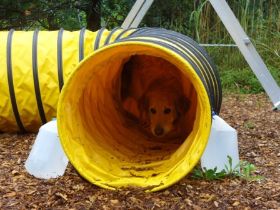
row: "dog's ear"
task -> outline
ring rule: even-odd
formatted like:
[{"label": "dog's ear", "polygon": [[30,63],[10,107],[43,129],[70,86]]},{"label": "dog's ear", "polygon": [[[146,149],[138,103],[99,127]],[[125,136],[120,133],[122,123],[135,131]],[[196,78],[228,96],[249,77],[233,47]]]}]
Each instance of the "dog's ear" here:
[{"label": "dog's ear", "polygon": [[182,95],[182,96],[178,98],[178,101],[177,99],[175,106],[176,104],[176,108],[179,113],[180,114],[184,114],[190,109],[191,103],[191,102],[186,96]]}]

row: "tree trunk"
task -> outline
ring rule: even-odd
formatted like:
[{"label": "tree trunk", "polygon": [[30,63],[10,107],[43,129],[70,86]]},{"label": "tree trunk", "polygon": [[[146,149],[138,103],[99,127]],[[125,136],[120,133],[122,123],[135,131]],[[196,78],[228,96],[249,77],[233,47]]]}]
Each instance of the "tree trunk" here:
[{"label": "tree trunk", "polygon": [[94,31],[98,30],[102,26],[100,25],[101,19],[101,11],[100,13],[101,7],[100,9],[101,0],[92,0],[88,9],[86,12],[87,14],[87,29]]}]

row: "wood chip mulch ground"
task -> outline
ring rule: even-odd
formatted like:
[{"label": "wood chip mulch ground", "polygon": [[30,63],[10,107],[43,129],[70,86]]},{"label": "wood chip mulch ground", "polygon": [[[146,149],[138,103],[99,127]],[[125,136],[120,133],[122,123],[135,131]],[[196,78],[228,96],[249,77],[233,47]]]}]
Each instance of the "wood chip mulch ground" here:
[{"label": "wood chip mulch ground", "polygon": [[197,180],[189,176],[165,190],[153,193],[145,193],[140,190],[134,189],[123,191],[111,191],[94,186],[79,176],[70,163],[64,176],[56,179],[48,180],[39,180],[28,174],[23,167],[35,139],[35,134],[22,135],[10,134],[0,134],[0,209],[280,209],[280,112],[271,111],[272,106],[266,95],[231,95],[224,97],[221,115],[229,124],[238,130],[240,159],[253,163],[257,168],[256,174],[266,177],[262,180],[250,182],[236,178],[228,178],[216,181]]}]

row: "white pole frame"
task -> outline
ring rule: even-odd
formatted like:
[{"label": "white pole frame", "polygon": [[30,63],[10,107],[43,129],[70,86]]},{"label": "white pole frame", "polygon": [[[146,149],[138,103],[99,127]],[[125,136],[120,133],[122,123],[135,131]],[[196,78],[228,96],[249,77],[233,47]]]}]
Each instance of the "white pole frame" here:
[{"label": "white pole frame", "polygon": [[[241,52],[254,73],[260,82],[273,104],[275,110],[280,110],[280,89],[278,85],[270,73],[267,67],[258,53],[247,34],[246,34],[238,20],[225,0],[209,0],[218,15]],[[137,28],[140,23],[145,15],[152,4],[154,0],[137,0],[126,18],[121,27],[125,29],[130,28]]]}]

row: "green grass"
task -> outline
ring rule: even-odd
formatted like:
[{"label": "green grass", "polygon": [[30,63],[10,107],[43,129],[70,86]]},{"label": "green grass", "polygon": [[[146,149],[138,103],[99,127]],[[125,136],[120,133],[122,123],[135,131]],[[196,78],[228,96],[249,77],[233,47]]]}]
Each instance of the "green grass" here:
[{"label": "green grass", "polygon": [[[220,76],[221,78],[223,91],[226,93],[240,93],[245,94],[254,93],[252,94],[264,92],[264,90],[261,85],[259,81],[254,74],[252,70],[248,68],[243,68],[245,69],[226,69],[220,70]],[[270,71],[275,80],[277,81],[278,85],[280,85],[280,67],[279,69],[271,67],[270,66]]]},{"label": "green grass", "polygon": [[232,159],[229,155],[228,157],[228,162],[225,166],[224,170],[218,172],[216,168],[212,169],[208,169],[197,167],[193,170],[192,174],[192,178],[197,179],[214,180],[218,180],[226,178],[239,178],[243,180],[250,181],[259,181],[265,178],[263,176],[255,175],[256,169],[255,165],[246,161],[241,161],[235,166],[233,166]]}]

